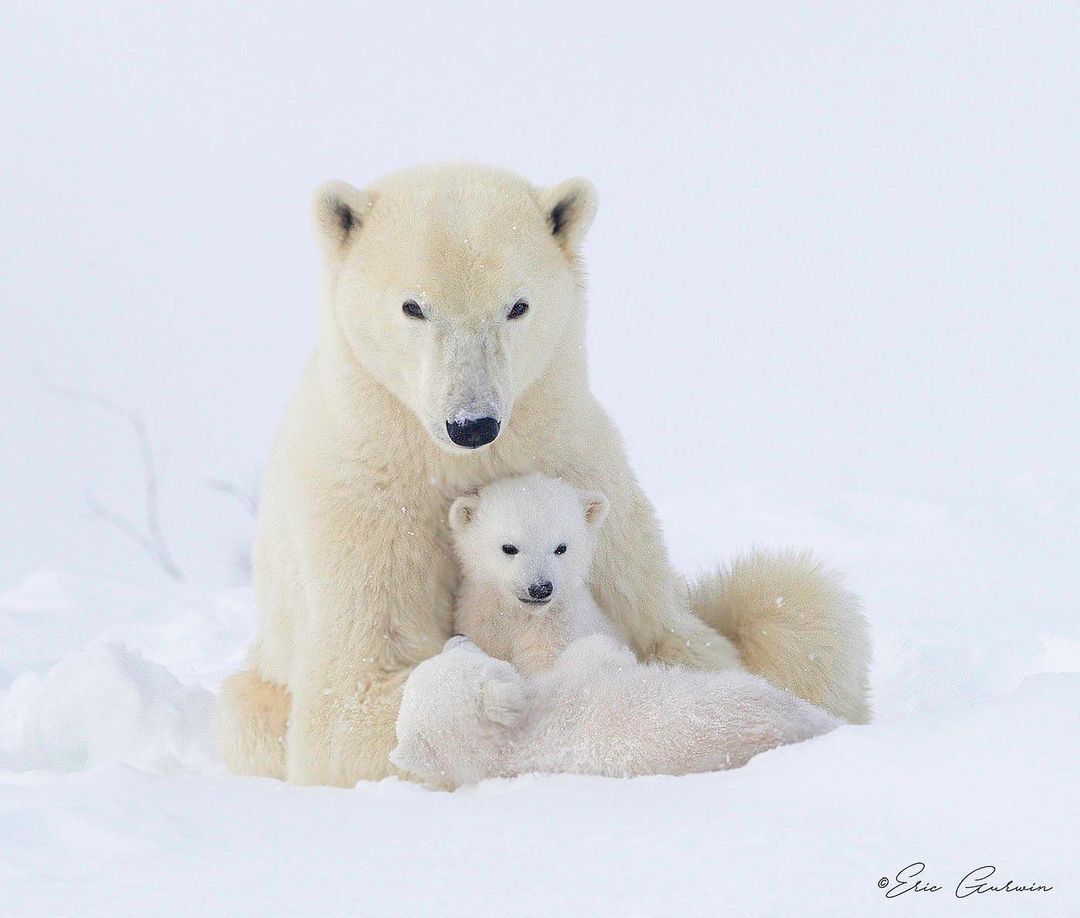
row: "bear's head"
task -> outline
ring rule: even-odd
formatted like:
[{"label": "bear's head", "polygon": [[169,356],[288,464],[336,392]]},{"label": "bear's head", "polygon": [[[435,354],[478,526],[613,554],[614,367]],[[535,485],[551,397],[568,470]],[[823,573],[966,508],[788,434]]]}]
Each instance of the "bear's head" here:
[{"label": "bear's head", "polygon": [[460,496],[450,507],[449,521],[464,577],[502,591],[508,601],[519,603],[523,609],[541,613],[546,605],[587,582],[597,536],[610,507],[605,496],[598,492],[582,492],[562,480],[535,474],[499,480],[483,487],[477,493]]},{"label": "bear's head", "polygon": [[584,311],[582,274],[577,254],[596,211],[596,191],[586,179],[572,179],[548,189],[535,188],[514,173],[467,163],[415,168],[384,179],[362,191],[342,182],[329,182],[318,190],[314,204],[316,228],[326,258],[328,314],[323,317],[345,339],[350,355],[410,409],[437,445],[454,452],[486,447],[507,427],[516,400],[541,377],[570,329],[580,324]]}]

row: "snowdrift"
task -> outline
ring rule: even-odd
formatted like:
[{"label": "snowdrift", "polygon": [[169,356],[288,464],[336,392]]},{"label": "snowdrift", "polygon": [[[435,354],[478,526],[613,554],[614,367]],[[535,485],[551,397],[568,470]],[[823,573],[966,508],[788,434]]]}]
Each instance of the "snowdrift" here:
[{"label": "snowdrift", "polygon": [[209,721],[216,684],[241,661],[253,629],[251,602],[246,589],[208,597],[191,591],[148,592],[96,579],[40,572],[0,600],[0,914],[232,914],[675,914],[758,913],[772,901],[798,905],[800,915],[871,914],[897,904],[885,899],[897,873],[916,861],[939,892],[906,892],[907,906],[921,914],[957,914],[956,887],[972,869],[994,865],[994,882],[1054,886],[1049,892],[978,893],[978,914],[1066,915],[1079,904],[1072,853],[1077,847],[1080,643],[1051,636],[976,636],[961,628],[929,634],[877,634],[876,722],[761,755],[741,770],[683,778],[608,779],[530,776],[445,795],[393,780],[345,791],[226,776],[216,760]]}]

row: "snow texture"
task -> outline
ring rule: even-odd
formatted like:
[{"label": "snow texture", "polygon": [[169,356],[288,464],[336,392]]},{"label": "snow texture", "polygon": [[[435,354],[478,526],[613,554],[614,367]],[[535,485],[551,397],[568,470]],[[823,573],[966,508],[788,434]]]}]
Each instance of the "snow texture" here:
[{"label": "snow texture", "polygon": [[[624,779],[558,776],[498,779],[450,795],[393,780],[343,791],[224,776],[210,746],[209,701],[219,678],[239,664],[251,636],[252,610],[246,590],[211,596],[189,589],[148,590],[70,575],[40,574],[0,597],[0,646],[6,671],[0,699],[0,915],[229,914],[716,914],[716,895],[731,913],[767,914],[784,902],[806,915],[873,914],[889,905],[875,883],[920,859],[938,885],[954,885],[971,869],[993,862],[1002,878],[1055,885],[1051,893],[979,898],[979,915],[1066,915],[1078,905],[1076,873],[1080,688],[1080,641],[1044,634],[979,636],[973,628],[938,629],[929,635],[879,628],[874,686],[880,717],[870,727],[841,727],[825,736],[761,754],[741,769],[705,775]],[[919,913],[949,915],[960,904],[949,889],[920,896]]]}]

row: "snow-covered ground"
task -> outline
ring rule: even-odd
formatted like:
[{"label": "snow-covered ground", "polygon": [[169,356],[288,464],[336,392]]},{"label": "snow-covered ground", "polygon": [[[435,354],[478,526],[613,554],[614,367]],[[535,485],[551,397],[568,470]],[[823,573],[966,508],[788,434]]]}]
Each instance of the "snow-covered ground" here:
[{"label": "snow-covered ground", "polygon": [[[1080,914],[1077,764],[1080,760],[1080,370],[1080,169],[1080,8],[1064,0],[1035,4],[730,3],[669,5],[660,17],[643,4],[336,4],[95,3],[7,3],[0,15],[0,320],[0,915],[253,914]],[[875,639],[875,723],[765,755],[735,773],[626,781],[531,777],[444,795],[394,781],[349,790],[307,789],[222,775],[208,725],[217,682],[241,660],[253,627],[244,558],[252,526],[247,504],[282,406],[312,345],[318,258],[308,222],[308,194],[326,177],[361,183],[406,164],[454,156],[504,164],[543,184],[584,173],[599,186],[601,208],[589,240],[591,375],[663,520],[675,563],[688,574],[752,546],[812,545],[864,596]],[[157,464],[161,531],[185,583],[172,583],[140,547],[101,518],[113,512],[145,529],[143,467],[132,423],[99,400],[142,415]],[[953,896],[961,877],[986,863],[1016,883],[1054,885],[1053,892]],[[939,890],[887,901],[877,882],[920,859]]]},{"label": "snow-covered ground", "polygon": [[[1080,676],[1036,677],[1006,696],[967,710],[904,718],[864,730],[849,728],[799,747],[776,750],[731,773],[683,778],[617,780],[553,777],[494,782],[447,796],[393,781],[345,790],[292,788],[275,782],[188,776],[164,777],[118,764],[61,778],[40,773],[4,778],[0,825],[6,855],[0,869],[5,914],[440,915],[870,915],[903,909],[905,914],[958,914],[962,905],[976,915],[1057,916],[1076,914],[1075,737],[1044,725],[1071,715],[1080,703]],[[1056,887],[1051,892],[978,894],[979,901],[956,901],[954,889],[971,869],[996,865],[996,880]],[[911,892],[898,902],[887,902],[877,882],[918,860],[927,865],[923,878],[943,888],[935,893]]]},{"label": "snow-covered ground", "polygon": [[[344,791],[225,776],[215,757],[210,719],[215,685],[241,661],[252,632],[251,594],[244,587],[212,595],[190,588],[146,589],[90,577],[40,572],[0,598],[0,914],[384,914],[873,914],[889,904],[877,882],[920,860],[939,891],[905,893],[911,914],[955,914],[955,887],[970,870],[993,864],[999,881],[1054,886],[1051,892],[982,894],[973,914],[1069,915],[1080,909],[1075,853],[1080,847],[1080,640],[1023,626],[984,628],[977,622],[977,599],[931,626],[917,615],[909,628],[875,616],[877,721],[760,756],[742,770],[703,776],[622,780],[532,776],[442,795],[394,780]],[[924,575],[916,563],[888,584],[900,596],[918,591]],[[836,540],[866,538],[859,525],[822,519],[818,524]],[[904,525],[902,507],[877,507],[877,520],[887,534]],[[922,547],[883,536],[893,558],[918,556]]]}]

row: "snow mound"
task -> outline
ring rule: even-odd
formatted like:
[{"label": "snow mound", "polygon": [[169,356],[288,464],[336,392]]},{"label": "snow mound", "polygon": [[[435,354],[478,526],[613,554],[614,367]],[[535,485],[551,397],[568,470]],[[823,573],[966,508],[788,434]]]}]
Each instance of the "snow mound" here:
[{"label": "snow mound", "polygon": [[[217,914],[521,914],[524,889],[536,914],[760,914],[785,912],[803,916],[894,913],[879,884],[918,860],[943,891],[919,899],[918,914],[957,915],[954,887],[971,869],[994,863],[1000,881],[1048,883],[1054,892],[980,899],[978,915],[1064,915],[1074,911],[1080,737],[1080,641],[1018,619],[1003,629],[961,618],[929,625],[875,619],[874,722],[757,756],[742,769],[680,778],[605,779],[555,775],[486,782],[450,795],[391,779],[346,791],[225,775],[217,759],[211,726],[215,692],[222,677],[243,665],[255,618],[250,589],[208,594],[169,585],[156,589],[45,571],[0,598],[0,915]],[[294,865],[309,879],[303,883],[281,865]]]},{"label": "snow mound", "polygon": [[985,634],[977,632],[969,626],[936,625],[923,627],[909,635],[879,634],[875,639],[875,658],[872,676],[872,701],[874,720],[879,722],[910,713],[952,708],[975,703],[1007,694],[1021,685],[1027,677],[1048,673],[1080,673],[1080,641],[1061,635],[1014,631]]},{"label": "snow mound", "polygon": [[250,588],[240,588],[210,594],[169,584],[152,590],[108,579],[42,569],[0,595],[0,689],[6,688],[17,675],[30,671],[44,675],[66,655],[96,642],[117,642],[166,667],[181,680],[213,689],[226,674],[240,668],[252,636],[254,614]]},{"label": "snow mound", "polygon": [[[241,667],[253,634],[254,610],[249,588],[209,594],[169,586],[153,590],[113,581],[42,570],[0,596],[0,773],[32,770],[77,771],[108,763],[123,763],[156,773],[213,773],[219,770],[211,729],[213,697],[222,678]],[[945,623],[900,630],[879,622],[874,624],[875,666],[872,674],[874,719],[879,724],[905,715],[968,706],[1014,691],[1029,675],[1080,671],[1080,641],[1064,636],[1021,630],[976,631],[966,624]]]},{"label": "snow mound", "polygon": [[168,669],[117,643],[98,643],[65,656],[43,677],[31,670],[17,677],[8,691],[0,695],[0,771],[40,770],[75,771],[106,763],[125,763],[153,772],[166,773],[214,771],[216,754],[211,725],[215,696],[205,688],[183,685]]},{"label": "snow mound", "polygon": [[[1080,678],[1072,673],[1032,677],[1008,694],[956,710],[914,713],[866,727],[846,726],[822,737],[762,754],[739,770],[683,777],[607,778],[548,776],[489,781],[453,794],[431,792],[394,779],[343,790],[223,776],[160,777],[117,765],[77,773],[0,776],[0,904],[32,903],[17,914],[140,915],[650,915],[947,916],[1060,916],[1076,914],[1075,853],[1080,840],[1074,815],[1080,798],[1076,763]],[[977,902],[958,902],[953,891],[969,872],[993,864],[997,881],[1054,886],[1048,893],[980,895]],[[926,875],[941,891],[906,895],[900,904],[884,897],[896,874],[917,860],[926,864]]]}]

